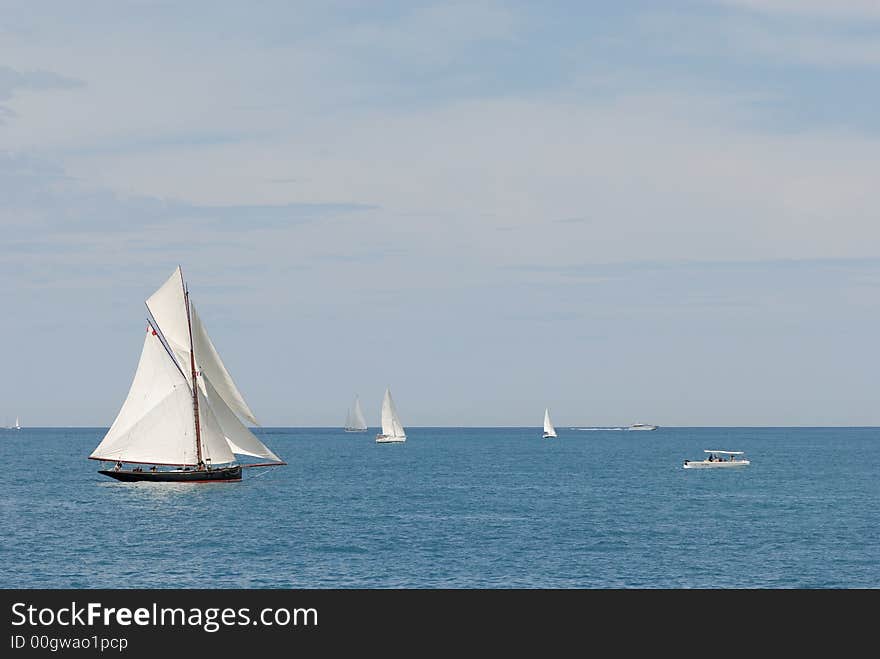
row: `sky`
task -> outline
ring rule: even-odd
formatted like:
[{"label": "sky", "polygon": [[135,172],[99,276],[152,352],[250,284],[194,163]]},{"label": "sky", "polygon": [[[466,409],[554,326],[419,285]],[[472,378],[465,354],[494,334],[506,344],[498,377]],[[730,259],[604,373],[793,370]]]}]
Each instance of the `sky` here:
[{"label": "sky", "polygon": [[653,2],[193,2],[0,0],[0,422],[37,426],[110,426],[127,393],[142,346],[146,299],[181,264],[195,304],[223,359],[256,416],[264,426],[341,426],[356,393],[373,427],[385,387],[390,386],[404,426],[540,426],[547,406],[557,427],[651,423],[669,426],[880,425],[877,337],[880,319],[880,4],[872,0],[721,0]]}]

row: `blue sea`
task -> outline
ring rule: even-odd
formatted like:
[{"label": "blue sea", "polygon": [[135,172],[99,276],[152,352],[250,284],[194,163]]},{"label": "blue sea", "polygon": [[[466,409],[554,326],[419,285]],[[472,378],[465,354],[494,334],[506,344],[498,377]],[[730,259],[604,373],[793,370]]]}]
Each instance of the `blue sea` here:
[{"label": "blue sea", "polygon": [[[590,588],[880,588],[880,428],[662,428],[652,432],[558,429],[558,439],[542,440],[540,428],[409,428],[406,444],[376,445],[374,431],[347,434],[340,429],[259,429],[258,436],[291,464],[281,468],[245,470],[243,482],[222,484],[122,484],[95,473],[100,464],[86,459],[106,429],[28,429],[0,432],[0,460],[2,464],[0,586],[7,588]],[[683,459],[703,459],[703,449],[744,450],[752,465],[728,470],[684,470]]]}]

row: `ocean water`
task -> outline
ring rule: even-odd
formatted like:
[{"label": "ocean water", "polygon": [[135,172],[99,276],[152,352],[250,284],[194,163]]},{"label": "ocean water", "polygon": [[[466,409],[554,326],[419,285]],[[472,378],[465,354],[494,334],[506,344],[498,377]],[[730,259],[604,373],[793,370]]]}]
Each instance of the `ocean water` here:
[{"label": "ocean water", "polygon": [[[374,431],[347,434],[340,429],[261,429],[257,434],[290,463],[288,467],[246,470],[241,484],[121,484],[96,474],[99,463],[85,459],[104,434],[105,429],[29,429],[0,432],[2,464],[0,586],[7,588],[174,587],[301,588],[880,588],[880,428],[661,428],[655,432],[583,431],[559,428],[556,440],[541,440],[539,428],[410,428],[404,445],[376,445]],[[753,464],[733,470],[683,470],[683,459],[702,459],[704,449],[744,450]]]}]

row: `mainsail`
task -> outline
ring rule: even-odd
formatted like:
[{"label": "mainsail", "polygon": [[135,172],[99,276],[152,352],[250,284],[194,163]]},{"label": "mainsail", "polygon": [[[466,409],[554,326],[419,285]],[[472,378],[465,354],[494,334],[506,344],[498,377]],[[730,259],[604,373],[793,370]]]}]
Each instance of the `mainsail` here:
[{"label": "mainsail", "polygon": [[390,392],[390,388],[386,388],[381,410],[381,420],[382,434],[388,437],[405,437],[405,433],[401,423],[393,400]]},{"label": "mainsail", "polygon": [[367,429],[367,425],[360,404],[358,395],[356,396],[353,408],[349,409],[346,421],[345,429],[352,431],[362,431]]},{"label": "mainsail", "polygon": [[549,413],[549,409],[545,408],[544,425],[544,437],[556,437],[557,435],[554,427],[550,419]]},{"label": "mainsail", "polygon": [[544,407],[544,437],[556,437],[556,429],[550,421],[550,410]]},{"label": "mainsail", "polygon": [[128,396],[105,437],[89,457],[95,459],[173,465],[197,465],[192,393],[187,380],[175,362],[170,359],[155,330],[148,327],[139,363]]},{"label": "mainsail", "polygon": [[197,466],[201,461],[211,466],[235,462],[235,453],[262,458],[273,464],[286,464],[252,433],[238,417],[256,423],[256,419],[232,380],[195,310],[184,285],[179,266],[162,287],[146,300],[156,325],[149,324],[139,364],[128,395],[113,424],[90,458],[100,460],[163,465]]}]

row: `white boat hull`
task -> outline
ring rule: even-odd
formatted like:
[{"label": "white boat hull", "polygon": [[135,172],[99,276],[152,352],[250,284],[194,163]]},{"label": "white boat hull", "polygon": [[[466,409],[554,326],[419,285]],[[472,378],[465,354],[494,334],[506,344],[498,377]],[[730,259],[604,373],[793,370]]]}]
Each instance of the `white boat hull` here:
[{"label": "white boat hull", "polygon": [[544,433],[542,437],[545,439],[550,438],[556,438],[557,436],[556,434],[546,433]]},{"label": "white boat hull", "polygon": [[406,441],[406,436],[389,436],[380,434],[376,436],[376,443],[402,443]]},{"label": "white boat hull", "polygon": [[689,469],[730,468],[748,466],[751,461],[747,460],[718,461],[685,461],[682,468]]}]

